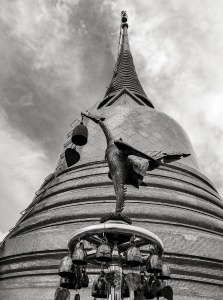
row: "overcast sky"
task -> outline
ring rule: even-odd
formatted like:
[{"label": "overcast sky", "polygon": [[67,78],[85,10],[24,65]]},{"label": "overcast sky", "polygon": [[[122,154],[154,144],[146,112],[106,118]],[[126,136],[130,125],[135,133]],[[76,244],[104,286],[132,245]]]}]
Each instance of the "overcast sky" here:
[{"label": "overcast sky", "polygon": [[144,89],[156,108],[168,114],[181,124],[188,134],[196,152],[202,171],[214,184],[223,196],[223,17],[223,0],[147,0],[143,1],[63,0],[0,0],[0,70],[0,179],[0,240],[9,229],[13,227],[20,216],[19,212],[26,208],[46,176],[53,172],[67,132],[72,121],[79,117],[81,111],[89,108],[102,97],[111,77],[117,54],[121,10],[126,10],[129,16],[129,36],[131,49],[137,72]]}]

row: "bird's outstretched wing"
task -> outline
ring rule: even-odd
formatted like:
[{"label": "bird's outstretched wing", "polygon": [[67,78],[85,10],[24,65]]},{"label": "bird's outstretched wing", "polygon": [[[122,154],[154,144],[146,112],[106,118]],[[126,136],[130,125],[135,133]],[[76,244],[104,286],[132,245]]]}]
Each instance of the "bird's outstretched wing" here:
[{"label": "bird's outstretched wing", "polygon": [[155,160],[153,157],[149,156],[148,155],[143,153],[124,142],[120,140],[115,140],[114,142],[117,147],[121,152],[122,150],[122,154],[127,157],[130,155],[138,156],[152,161],[156,161]]},{"label": "bird's outstretched wing", "polygon": [[135,172],[143,177],[148,169],[150,162],[146,159],[140,157],[130,155],[127,160],[127,164],[131,166]]}]

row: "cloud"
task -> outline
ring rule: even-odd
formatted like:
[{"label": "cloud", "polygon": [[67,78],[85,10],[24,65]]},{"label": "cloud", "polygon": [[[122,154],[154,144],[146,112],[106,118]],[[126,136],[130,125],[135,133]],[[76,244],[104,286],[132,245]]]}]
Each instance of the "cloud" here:
[{"label": "cloud", "polygon": [[35,142],[29,139],[16,129],[11,127],[8,122],[6,114],[2,108],[0,108],[0,141],[1,139],[0,148],[0,166],[1,164],[0,175],[1,180],[0,191],[1,198],[0,205],[0,226],[2,230],[6,230],[14,226],[15,220],[19,218],[19,212],[26,208],[33,198],[34,196],[34,191],[37,191],[44,178],[49,174],[53,167],[53,165],[49,164],[47,157],[43,149]]}]

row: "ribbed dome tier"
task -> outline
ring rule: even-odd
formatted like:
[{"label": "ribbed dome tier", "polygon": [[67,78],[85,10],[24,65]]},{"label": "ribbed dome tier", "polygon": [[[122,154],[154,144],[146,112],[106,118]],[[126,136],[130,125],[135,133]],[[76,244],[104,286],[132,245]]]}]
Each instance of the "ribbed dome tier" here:
[{"label": "ribbed dome tier", "polygon": [[112,81],[107,91],[105,96],[107,96],[112,93],[119,91],[124,87],[127,88],[134,93],[143,95],[147,100],[147,97],[140,83],[137,75],[135,69],[132,56],[129,50],[124,52],[118,58],[117,66],[117,70],[114,73]]}]

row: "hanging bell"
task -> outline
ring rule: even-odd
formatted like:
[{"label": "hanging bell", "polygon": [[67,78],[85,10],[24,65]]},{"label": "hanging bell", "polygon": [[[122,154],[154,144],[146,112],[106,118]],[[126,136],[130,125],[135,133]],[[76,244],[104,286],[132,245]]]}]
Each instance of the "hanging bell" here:
[{"label": "hanging bell", "polygon": [[74,298],[74,300],[80,300],[80,294],[76,294]]},{"label": "hanging bell", "polygon": [[158,273],[162,272],[162,261],[159,256],[155,254],[151,254],[147,259],[146,264],[146,268],[147,272],[152,273]]},{"label": "hanging bell", "polygon": [[92,287],[92,296],[95,298],[107,298],[108,294],[108,285],[105,279],[105,275],[104,271],[101,271],[99,277],[96,279],[95,280]]},{"label": "hanging bell", "polygon": [[82,274],[81,283],[82,287],[88,287],[89,283],[89,278],[86,272],[86,270],[84,266],[82,269]]},{"label": "hanging bell", "polygon": [[74,144],[80,146],[82,146],[86,144],[87,143],[88,135],[88,131],[87,127],[82,123],[84,122],[82,122],[74,128],[72,135],[72,139],[71,139]]},{"label": "hanging bell", "polygon": [[76,278],[62,277],[61,276],[60,283],[60,287],[62,287],[68,289],[76,289]]},{"label": "hanging bell", "polygon": [[96,258],[98,261],[105,262],[111,261],[112,259],[111,249],[107,243],[107,239],[103,238],[102,243],[98,248],[96,254]]},{"label": "hanging bell", "polygon": [[58,274],[62,277],[65,277],[72,278],[76,277],[76,275],[74,271],[74,266],[72,262],[72,260],[70,256],[70,255],[66,256],[65,256],[60,263],[58,270]]},{"label": "hanging bell", "polygon": [[162,264],[162,270],[160,274],[158,275],[157,276],[158,280],[159,279],[165,280],[170,279],[170,272],[169,268],[167,264]]},{"label": "hanging bell", "polygon": [[84,265],[88,264],[86,262],[86,253],[84,249],[84,241],[79,241],[81,242],[77,243],[76,247],[72,255],[72,262],[77,265]]},{"label": "hanging bell", "polygon": [[80,154],[75,150],[77,149],[67,148],[65,151],[65,156],[66,162],[68,167],[70,167],[75,164],[80,160]]},{"label": "hanging bell", "polygon": [[165,286],[161,291],[162,297],[166,298],[168,300],[173,300],[173,290],[171,286]]},{"label": "hanging bell", "polygon": [[133,236],[130,241],[130,245],[132,245],[127,249],[126,254],[126,264],[130,265],[130,266],[134,267],[142,265],[143,262],[141,254],[139,248],[138,249],[135,245],[134,238]]}]

